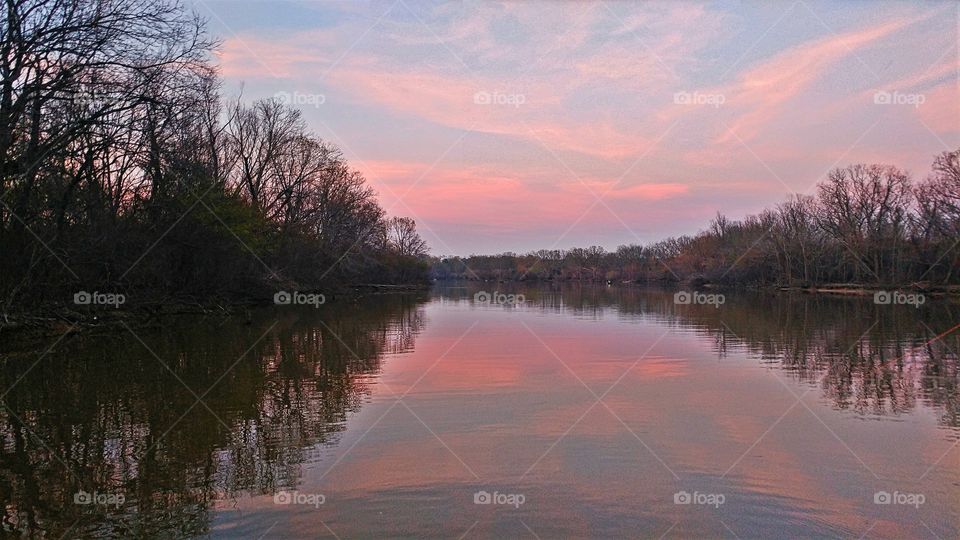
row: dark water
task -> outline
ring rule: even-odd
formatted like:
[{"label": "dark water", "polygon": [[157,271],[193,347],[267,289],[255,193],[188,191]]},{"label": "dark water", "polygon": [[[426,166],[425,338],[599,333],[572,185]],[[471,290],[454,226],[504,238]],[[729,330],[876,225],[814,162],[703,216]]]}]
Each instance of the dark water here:
[{"label": "dark water", "polygon": [[673,292],[607,287],[514,288],[499,283],[500,292],[525,294],[523,305],[484,305],[473,301],[481,286],[435,288],[430,294],[384,296],[314,309],[284,306],[256,313],[252,324],[220,318],[176,318],[155,327],[100,336],[70,337],[19,352],[8,342],[3,347],[0,477],[4,536],[288,538],[340,537],[547,538],[585,537],[706,538],[957,538],[960,534],[960,449],[959,330],[937,338],[960,321],[960,306],[929,300],[920,308],[874,304],[871,299],[728,293],[721,307],[674,305]]}]

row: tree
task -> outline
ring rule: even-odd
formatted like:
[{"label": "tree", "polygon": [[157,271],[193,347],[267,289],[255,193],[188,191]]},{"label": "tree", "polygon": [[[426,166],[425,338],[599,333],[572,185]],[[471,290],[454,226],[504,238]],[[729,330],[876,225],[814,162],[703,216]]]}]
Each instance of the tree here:
[{"label": "tree", "polygon": [[944,282],[949,282],[960,265],[960,254],[955,250],[957,238],[960,238],[960,149],[952,152],[945,152],[935,157],[932,173],[914,189],[918,210],[914,220],[914,226],[919,260],[922,268],[922,278],[930,278],[940,274]]},{"label": "tree", "polygon": [[[212,43],[204,38],[202,20],[185,12],[179,2],[167,0],[12,0],[6,1],[0,46],[0,197],[13,201],[12,208],[0,207],[0,232],[12,222],[25,226],[38,215],[42,198],[36,190],[44,168],[72,161],[88,171],[97,155],[77,153],[76,145],[114,116],[148,104],[159,107],[169,92],[158,95],[154,90],[172,73],[186,74],[201,66]],[[90,174],[80,174],[75,180],[90,179]]]},{"label": "tree", "polygon": [[881,281],[881,275],[889,271],[891,276],[898,275],[900,270],[899,248],[904,239],[912,196],[908,175],[900,169],[890,166],[860,164],[831,171],[826,181],[818,185],[818,200],[820,208],[819,224],[827,234],[840,244],[848,269],[848,275],[858,282],[866,279]]},{"label": "tree", "polygon": [[[390,265],[407,264],[392,257],[385,243],[387,221],[374,193],[361,174],[350,167],[338,149],[309,132],[299,111],[272,100],[224,105],[210,55],[214,42],[205,36],[204,23],[177,0],[7,0],[0,25],[0,254],[0,294],[6,311],[19,300],[25,303],[63,302],[72,288],[136,292],[129,297],[159,301],[173,294],[195,299],[229,295],[264,296],[279,285],[318,287],[335,282],[367,281],[375,274],[392,279],[422,280],[426,270],[413,264],[391,273]],[[422,255],[424,249],[411,220],[404,232],[404,249]]]},{"label": "tree", "polygon": [[420,236],[416,229],[416,223],[412,218],[402,217],[393,217],[388,222],[387,230],[388,236],[388,244],[397,254],[407,257],[423,257],[428,251],[426,243]]}]

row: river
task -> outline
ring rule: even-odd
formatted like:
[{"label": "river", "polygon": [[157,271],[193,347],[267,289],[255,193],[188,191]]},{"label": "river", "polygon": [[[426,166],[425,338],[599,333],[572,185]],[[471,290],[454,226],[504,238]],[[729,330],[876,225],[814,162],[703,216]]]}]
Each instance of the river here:
[{"label": "river", "polygon": [[960,534],[960,376],[958,365],[960,307],[930,298],[920,306],[875,304],[872,299],[729,291],[711,303],[677,303],[676,291],[628,287],[476,283],[435,286],[430,292],[375,296],[311,306],[279,306],[256,310],[250,318],[184,316],[103,333],[89,332],[28,347],[1,344],[2,380],[0,491],[5,508],[4,531],[54,537],[377,538],[794,538],[957,538]]}]

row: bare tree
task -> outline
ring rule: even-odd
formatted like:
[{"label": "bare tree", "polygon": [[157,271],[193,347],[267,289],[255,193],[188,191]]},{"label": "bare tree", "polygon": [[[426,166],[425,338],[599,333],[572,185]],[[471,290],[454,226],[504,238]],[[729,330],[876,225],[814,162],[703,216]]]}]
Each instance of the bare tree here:
[{"label": "bare tree", "polygon": [[248,107],[238,101],[233,110],[233,118],[229,130],[231,149],[235,154],[235,169],[232,182],[235,193],[242,193],[256,210],[268,215],[275,213],[277,203],[283,196],[283,190],[277,177],[278,164],[307,132],[299,111],[287,107],[275,100],[261,100]]},{"label": "bare tree", "polygon": [[932,173],[913,190],[917,201],[917,213],[914,220],[918,257],[922,262],[924,278],[932,277],[933,272],[939,269],[944,283],[949,282],[960,265],[960,255],[955,248],[960,234],[960,149],[952,152],[944,152],[935,158]]},{"label": "bare tree", "polygon": [[427,248],[426,243],[420,236],[417,231],[415,222],[412,218],[400,217],[393,217],[388,222],[387,228],[389,245],[397,253],[402,256],[413,257],[421,257],[427,253]]},{"label": "bare tree", "polygon": [[[28,222],[34,214],[28,209],[41,167],[62,160],[71,145],[112,114],[135,107],[149,99],[148,89],[157,84],[158,77],[173,70],[188,70],[201,64],[212,44],[204,38],[203,21],[185,12],[179,2],[168,0],[7,0],[4,7],[4,19],[0,36],[0,198],[14,190],[12,211]],[[11,222],[5,208],[0,208],[0,229]]]},{"label": "bare tree", "polygon": [[855,165],[831,171],[826,181],[818,186],[818,201],[820,205],[819,223],[826,233],[842,246],[849,264],[851,277],[859,281],[865,278],[880,282],[882,273],[889,271],[896,272],[900,269],[899,244],[903,241],[912,197],[908,174],[892,166],[870,165]]}]

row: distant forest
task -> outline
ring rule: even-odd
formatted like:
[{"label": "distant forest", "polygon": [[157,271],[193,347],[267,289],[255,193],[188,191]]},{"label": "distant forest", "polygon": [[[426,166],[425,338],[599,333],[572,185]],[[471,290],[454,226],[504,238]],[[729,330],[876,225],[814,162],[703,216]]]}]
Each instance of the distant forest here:
[{"label": "distant forest", "polygon": [[9,313],[35,305],[68,302],[76,290],[124,292],[131,301],[158,302],[172,298],[259,297],[284,288],[315,288],[362,282],[406,283],[426,280],[425,246],[410,218],[388,217],[361,174],[351,168],[337,148],[311,134],[298,111],[271,100],[247,104],[222,98],[212,56],[216,43],[206,37],[204,21],[171,0],[10,0],[4,4],[0,59],[0,312]]},{"label": "distant forest", "polygon": [[622,245],[611,253],[598,246],[565,250],[542,250],[521,255],[511,253],[489,256],[454,257],[433,260],[432,273],[436,279],[526,280],[649,281],[693,281],[732,285],[808,286],[831,283],[854,283],[867,285],[940,286],[960,284],[960,250],[955,249],[960,239],[960,149],[936,156],[929,176],[915,184],[904,170],[884,165],[855,165],[831,171],[812,196],[797,195],[775,207],[737,221],[718,214],[707,229],[695,235],[671,238],[648,245]]}]

